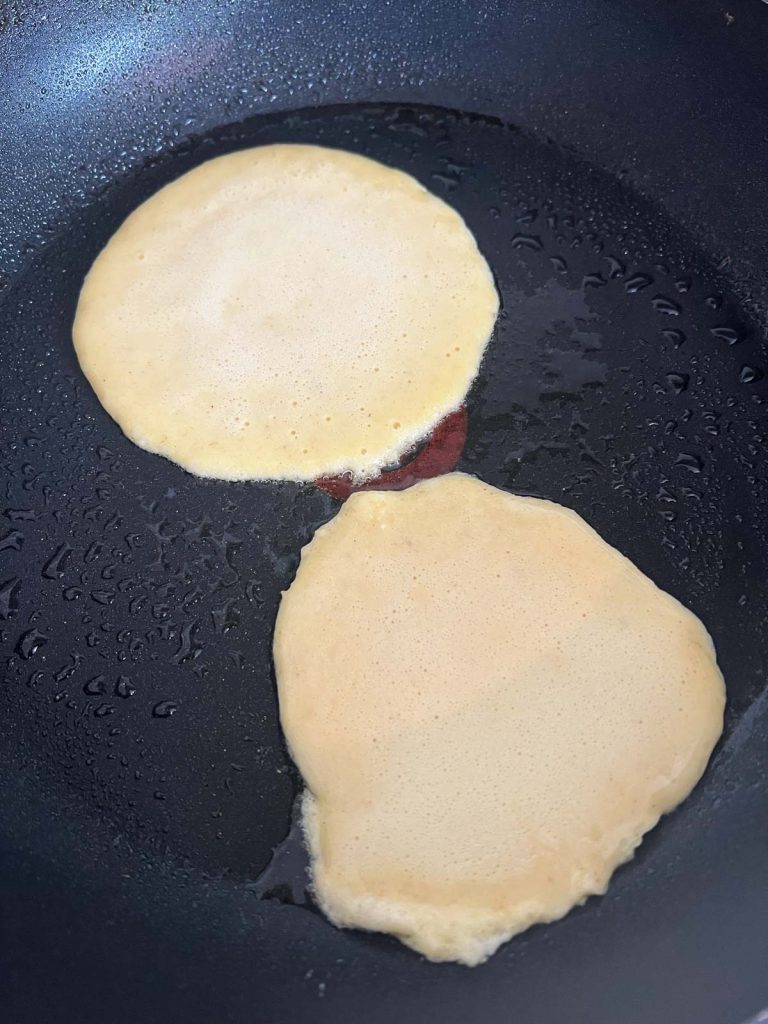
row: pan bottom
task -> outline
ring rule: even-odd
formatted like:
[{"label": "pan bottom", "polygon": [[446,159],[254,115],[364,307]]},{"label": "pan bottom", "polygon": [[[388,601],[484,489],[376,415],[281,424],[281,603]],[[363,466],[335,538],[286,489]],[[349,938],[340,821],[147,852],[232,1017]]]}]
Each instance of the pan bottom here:
[{"label": "pan bottom", "polygon": [[568,504],[658,583],[690,607],[712,632],[729,689],[729,728],[761,691],[768,554],[763,543],[768,505],[756,459],[763,443],[759,419],[766,392],[758,333],[705,253],[663,213],[613,176],[495,120],[446,110],[380,105],[315,109],[254,119],[189,141],[123,177],[73,215],[69,225],[18,278],[0,310],[0,331],[10,340],[0,382],[20,443],[9,444],[0,541],[0,624],[6,652],[7,711],[1,726],[3,743],[32,751],[46,801],[77,799],[84,815],[138,850],[170,857],[205,886],[212,877],[240,880],[250,893],[306,901],[293,882],[270,876],[253,885],[285,833],[298,781],[281,738],[271,666],[271,635],[279,597],[294,576],[301,547],[339,507],[335,498],[312,486],[202,481],[130,444],[101,408],[79,371],[69,337],[80,282],[94,257],[124,217],[156,188],[209,157],[240,147],[288,140],[352,149],[406,170],[460,210],[494,271],[504,307],[480,374],[468,398],[467,442],[456,466],[494,485]]}]

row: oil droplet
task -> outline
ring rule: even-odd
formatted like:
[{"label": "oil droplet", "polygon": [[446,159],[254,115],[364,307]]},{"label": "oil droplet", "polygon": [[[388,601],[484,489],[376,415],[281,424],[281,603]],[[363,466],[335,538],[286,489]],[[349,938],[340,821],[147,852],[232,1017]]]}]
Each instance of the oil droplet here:
[{"label": "oil droplet", "polygon": [[118,678],[115,688],[115,695],[123,699],[129,698],[136,693],[135,687],[131,684],[130,680],[127,676],[121,675]]},{"label": "oil droplet", "polygon": [[686,469],[697,474],[702,471],[703,463],[702,458],[692,453],[680,453],[675,460],[675,466]]},{"label": "oil droplet", "polygon": [[33,628],[23,633],[16,645],[16,650],[22,659],[27,660],[36,654],[39,649],[47,642],[49,638],[41,633],[37,628]]},{"label": "oil droplet", "polygon": [[40,517],[34,510],[26,509],[21,509],[7,508],[3,514],[10,522],[32,521],[36,520]]},{"label": "oil droplet", "polygon": [[63,575],[64,567],[66,561],[73,549],[65,543],[60,545],[56,551],[44,566],[41,574],[44,578],[53,580]]},{"label": "oil droplet", "polygon": [[609,277],[612,279],[616,279],[622,277],[626,272],[626,267],[624,263],[612,255],[605,256],[605,258],[609,266]]},{"label": "oil droplet", "polygon": [[185,624],[182,628],[179,642],[179,646],[172,659],[175,664],[181,664],[187,661],[196,659],[201,652],[202,647],[194,641],[193,634],[198,626],[198,621]]},{"label": "oil droplet", "polygon": [[103,675],[99,675],[92,678],[85,683],[83,689],[86,694],[91,696],[100,695],[105,692],[105,681]]},{"label": "oil droplet", "polygon": [[583,287],[601,287],[606,285],[607,283],[604,277],[599,273],[589,273],[584,276],[582,283]]},{"label": "oil droplet", "polygon": [[642,273],[638,273],[628,278],[624,286],[627,294],[635,294],[653,283],[653,279],[649,275]]},{"label": "oil droplet", "polygon": [[666,329],[661,332],[663,338],[668,342],[673,345],[673,347],[678,348],[685,342],[686,336],[683,331],[676,329]]},{"label": "oil droplet", "polygon": [[537,236],[519,233],[512,236],[511,245],[512,249],[529,249],[535,251],[540,251],[542,247],[541,239]]},{"label": "oil droplet", "polygon": [[0,551],[9,550],[13,550],[17,551],[21,550],[24,540],[23,534],[17,530],[11,530],[0,539]]},{"label": "oil droplet", "polygon": [[568,268],[567,265],[566,260],[560,256],[551,256],[550,262],[554,269],[559,273],[566,273]]},{"label": "oil droplet", "polygon": [[666,375],[666,380],[668,388],[674,393],[679,394],[687,390],[690,378],[688,374],[675,372],[671,372]]},{"label": "oil droplet", "polygon": [[153,717],[161,719],[169,718],[178,710],[178,704],[173,701],[166,700],[158,703],[153,707],[152,712]]},{"label": "oil droplet", "polygon": [[675,316],[679,316],[681,312],[681,308],[679,304],[668,298],[662,295],[655,295],[652,300],[652,305],[657,312],[667,315]]},{"label": "oil droplet", "polygon": [[743,384],[749,384],[754,383],[760,380],[764,377],[764,371],[757,367],[747,365],[743,365],[739,375],[739,381]]},{"label": "oil droplet", "polygon": [[235,604],[234,599],[229,599],[220,607],[211,611],[211,617],[213,622],[214,630],[217,634],[225,634],[238,624],[240,616]]},{"label": "oil droplet", "polygon": [[0,620],[7,620],[13,615],[17,608],[18,604],[17,599],[21,581],[19,577],[14,577],[0,585]]},{"label": "oil droplet", "polygon": [[55,682],[61,682],[73,675],[79,666],[83,658],[77,653],[72,655],[70,661],[59,669],[53,676]]},{"label": "oil droplet", "polygon": [[460,179],[458,174],[454,174],[437,172],[432,172],[431,177],[432,179],[445,187],[447,191],[452,191],[458,187],[460,183]]},{"label": "oil droplet", "polygon": [[738,343],[742,337],[740,333],[732,327],[725,325],[721,325],[710,329],[710,333],[715,337],[726,342],[730,345],[734,345]]}]

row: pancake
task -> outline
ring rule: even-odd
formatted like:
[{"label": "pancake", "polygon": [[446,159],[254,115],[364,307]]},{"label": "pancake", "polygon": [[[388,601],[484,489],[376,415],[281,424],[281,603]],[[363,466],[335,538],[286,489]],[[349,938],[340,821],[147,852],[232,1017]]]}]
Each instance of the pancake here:
[{"label": "pancake", "polygon": [[202,476],[236,480],[249,478],[306,480],[345,473],[364,480],[397,460],[461,402],[476,375],[498,311],[498,298],[489,268],[461,216],[408,175],[361,156],[321,147],[281,144],[243,150],[204,163],[156,193],[127,218],[95,261],[81,292],[73,332],[77,358],[102,404],[132,441]]},{"label": "pancake", "polygon": [[478,964],[510,937],[533,924],[559,918],[590,895],[604,892],[615,867],[630,858],[645,833],[687,796],[700,777],[723,726],[724,689],[710,636],[696,617],[655,585],[571,510],[547,501],[510,495],[463,474],[450,474],[403,491],[355,493],[302,551],[300,568],[278,611],[274,648],[282,727],[306,785],[303,818],[317,897],[327,916],[338,925],[390,932],[431,959]]}]

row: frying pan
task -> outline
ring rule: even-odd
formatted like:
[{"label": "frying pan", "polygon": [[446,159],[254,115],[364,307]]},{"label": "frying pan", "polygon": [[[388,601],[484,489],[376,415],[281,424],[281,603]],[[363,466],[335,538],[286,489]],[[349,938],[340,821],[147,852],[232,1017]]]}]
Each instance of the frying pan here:
[{"label": "frying pan", "polygon": [[[765,346],[768,303],[768,7],[756,0],[458,2],[138,2],[6,3],[0,5],[0,422],[3,475],[0,485],[0,857],[0,1004],[6,1024],[203,1022],[518,1021],[527,1024],[741,1024],[768,1006],[768,768]],[[430,964],[389,937],[333,929],[317,912],[302,882],[290,812],[299,783],[281,738],[270,660],[271,631],[280,591],[291,581],[301,548],[339,503],[314,486],[203,482],[129,444],[99,405],[75,363],[69,334],[79,286],[94,256],[127,213],[159,186],[215,153],[277,140],[314,141],[364,152],[411,172],[461,210],[495,271],[504,305],[480,378],[468,398],[468,438],[458,467],[516,492],[542,495],[572,506],[656,581],[697,612],[714,636],[730,694],[725,733],[702,784],[617,873],[607,895],[512,940],[481,968]]]}]

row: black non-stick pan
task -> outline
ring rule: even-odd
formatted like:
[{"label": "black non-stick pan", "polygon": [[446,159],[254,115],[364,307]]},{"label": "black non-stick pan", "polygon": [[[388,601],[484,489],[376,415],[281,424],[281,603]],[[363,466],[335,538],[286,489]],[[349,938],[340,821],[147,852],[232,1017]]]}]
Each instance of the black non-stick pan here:
[{"label": "black non-stick pan", "polygon": [[[481,4],[446,0],[314,3],[309,0],[21,3],[0,1],[0,634],[0,1020],[5,1024],[291,1024],[306,1022],[515,1022],[535,1024],[743,1024],[768,1005],[768,491],[768,353],[768,7],[759,0],[529,0]],[[315,486],[204,482],[130,444],[100,406],[73,357],[70,329],[80,284],[93,258],[127,213],[162,184],[217,153],[278,140],[317,142],[363,152],[414,174],[464,215],[496,274],[504,308],[481,374],[468,398],[468,436],[458,467],[500,487],[565,502],[704,620],[715,640],[730,695],[725,734],[703,781],[688,801],[655,830],[601,898],[512,940],[481,968],[430,964],[389,937],[333,929],[316,910],[302,882],[301,848],[289,834],[297,778],[280,735],[269,648],[277,601],[295,572],[301,547],[340,504]]]}]

